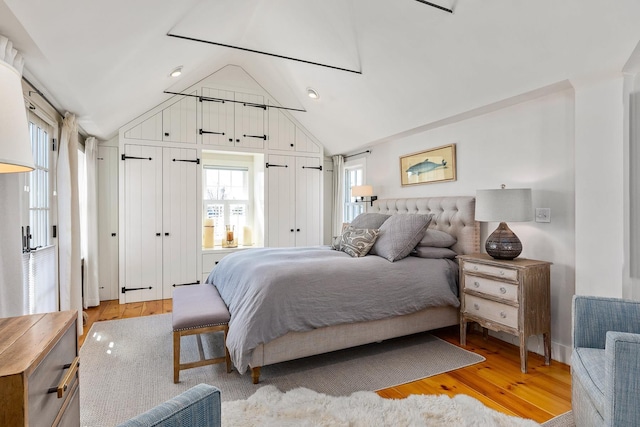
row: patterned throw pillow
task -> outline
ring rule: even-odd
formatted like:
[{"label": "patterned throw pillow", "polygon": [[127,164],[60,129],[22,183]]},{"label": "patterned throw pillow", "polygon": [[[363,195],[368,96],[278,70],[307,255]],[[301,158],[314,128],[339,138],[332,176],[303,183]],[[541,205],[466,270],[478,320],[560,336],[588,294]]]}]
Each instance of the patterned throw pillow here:
[{"label": "patterned throw pillow", "polygon": [[374,244],[379,234],[379,230],[375,229],[356,229],[352,227],[348,227],[343,233],[340,242],[339,249],[353,257],[362,257],[366,255]]}]

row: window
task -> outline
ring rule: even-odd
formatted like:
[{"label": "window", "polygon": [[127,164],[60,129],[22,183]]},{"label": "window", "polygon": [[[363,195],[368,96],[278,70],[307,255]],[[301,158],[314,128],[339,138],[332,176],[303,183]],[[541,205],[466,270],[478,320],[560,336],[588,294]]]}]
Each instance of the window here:
[{"label": "window", "polygon": [[26,188],[29,193],[29,230],[26,234],[25,251],[35,248],[50,246],[50,214],[51,210],[50,201],[50,164],[51,144],[49,138],[48,126],[33,118],[29,119],[29,129],[35,169],[29,175]]},{"label": "window", "polygon": [[54,210],[52,203],[53,176],[55,175],[55,163],[52,148],[54,128],[30,111],[28,123],[33,157],[35,169],[24,176],[23,184],[25,192],[22,204],[23,244],[23,263],[24,311],[29,314],[56,311],[58,307],[57,262],[57,249],[52,234],[52,217]]},{"label": "window", "polygon": [[358,163],[350,165],[345,164],[344,171],[344,208],[343,217],[345,222],[350,222],[357,216],[365,211],[365,204],[363,203],[355,202],[353,197],[351,197],[351,187],[365,184],[364,183],[364,163]]},{"label": "window", "polygon": [[250,223],[248,215],[251,210],[249,178],[249,168],[240,166],[225,166],[205,165],[203,169],[203,218],[212,218],[214,226],[214,242],[221,242],[225,234],[225,225],[233,226],[237,237],[242,235],[242,230]]}]

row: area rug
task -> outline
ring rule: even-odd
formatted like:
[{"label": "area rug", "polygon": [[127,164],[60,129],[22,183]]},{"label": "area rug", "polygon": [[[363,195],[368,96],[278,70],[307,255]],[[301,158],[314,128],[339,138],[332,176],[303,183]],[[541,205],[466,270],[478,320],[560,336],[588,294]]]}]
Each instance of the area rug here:
[{"label": "area rug", "polygon": [[304,388],[299,388],[283,393],[273,386],[266,386],[261,388],[247,400],[224,402],[222,406],[222,426],[246,427],[261,426],[332,426],[367,427],[408,426],[476,427],[511,426],[531,427],[540,426],[536,422],[506,415],[485,406],[479,401],[466,395],[458,395],[452,398],[444,395],[412,395],[405,399],[384,399],[372,392],[356,392],[347,397],[336,397],[323,394]]},{"label": "area rug", "polygon": [[[81,426],[105,426],[114,425],[149,409],[200,383],[212,384],[221,389],[222,401],[246,399],[262,387],[272,384],[282,391],[303,387],[334,396],[345,396],[357,391],[373,391],[456,369],[483,361],[483,357],[455,346],[428,334],[420,334],[278,364],[262,368],[260,385],[253,385],[249,374],[227,373],[224,364],[213,365],[181,371],[179,384],[173,384],[171,313],[130,319],[96,322],[92,327],[80,351],[81,365]],[[198,352],[195,336],[182,339],[182,362],[196,360]],[[208,334],[203,341],[206,354],[222,354],[222,334]]]},{"label": "area rug", "polygon": [[575,427],[575,423],[572,412],[573,411],[569,411],[554,418],[542,424],[543,427]]}]

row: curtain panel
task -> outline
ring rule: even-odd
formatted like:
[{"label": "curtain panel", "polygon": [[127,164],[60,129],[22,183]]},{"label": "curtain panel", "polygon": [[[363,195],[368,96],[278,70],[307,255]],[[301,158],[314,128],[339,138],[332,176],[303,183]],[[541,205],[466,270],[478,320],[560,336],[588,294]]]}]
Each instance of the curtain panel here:
[{"label": "curtain panel", "polygon": [[98,232],[98,206],[97,195],[98,191],[97,176],[97,162],[98,142],[95,137],[88,137],[85,142],[86,199],[86,236],[82,236],[85,242],[86,252],[83,256],[85,263],[85,268],[84,293],[83,304],[85,308],[97,306],[100,304],[99,290],[99,255]]},{"label": "curtain panel", "polygon": [[67,112],[63,121],[58,156],[57,179],[58,209],[58,226],[60,301],[60,310],[78,310],[78,334],[83,335],[82,300],[81,265],[80,217],[79,208],[78,171],[78,127],[75,115]]},{"label": "curtain panel", "polygon": [[332,196],[333,200],[332,221],[332,237],[341,234],[343,221],[344,201],[344,156],[340,155],[335,155],[332,157],[333,163],[333,169]]}]

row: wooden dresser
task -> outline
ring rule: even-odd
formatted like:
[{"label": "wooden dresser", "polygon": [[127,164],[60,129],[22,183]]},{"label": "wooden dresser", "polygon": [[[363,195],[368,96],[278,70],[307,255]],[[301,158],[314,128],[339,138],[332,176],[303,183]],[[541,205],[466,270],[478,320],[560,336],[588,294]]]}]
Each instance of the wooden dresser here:
[{"label": "wooden dresser", "polygon": [[0,426],[79,426],[80,422],[77,323],[77,311],[65,311],[0,319]]},{"label": "wooden dresser", "polygon": [[519,258],[512,260],[497,260],[485,254],[458,256],[460,263],[460,297],[461,301],[460,322],[460,345],[466,345],[467,322],[476,322],[484,328],[485,334],[487,329],[509,333],[519,337],[521,371],[527,373],[527,338],[532,335],[542,334],[544,343],[545,364],[549,365],[551,358],[550,284],[550,262]]}]

